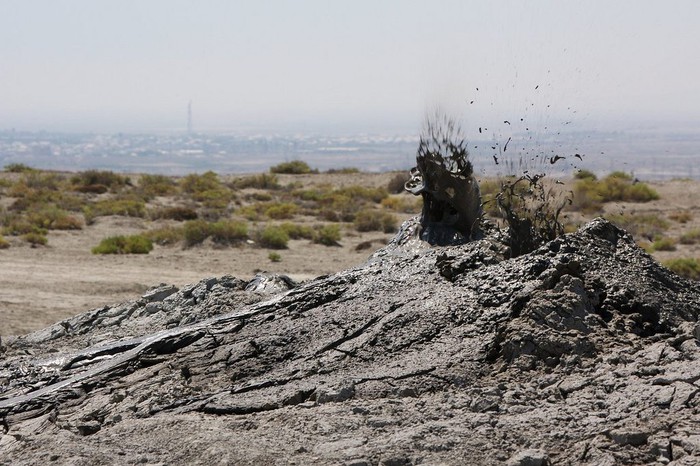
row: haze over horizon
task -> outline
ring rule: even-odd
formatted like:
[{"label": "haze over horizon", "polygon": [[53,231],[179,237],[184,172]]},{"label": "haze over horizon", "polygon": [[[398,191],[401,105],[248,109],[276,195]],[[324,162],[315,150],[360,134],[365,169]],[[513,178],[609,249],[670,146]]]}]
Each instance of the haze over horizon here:
[{"label": "haze over horizon", "polygon": [[411,131],[419,127],[426,112],[438,106],[461,117],[473,127],[520,118],[532,129],[565,125],[586,130],[658,125],[695,130],[700,127],[700,28],[696,27],[700,3],[688,0],[663,3],[648,1],[585,2],[535,1],[526,2],[437,0],[327,2],[319,0],[283,1],[166,0],[136,1],[0,0],[0,130],[111,132],[186,131],[188,103],[192,101],[194,129],[198,131],[237,130],[351,132]]}]

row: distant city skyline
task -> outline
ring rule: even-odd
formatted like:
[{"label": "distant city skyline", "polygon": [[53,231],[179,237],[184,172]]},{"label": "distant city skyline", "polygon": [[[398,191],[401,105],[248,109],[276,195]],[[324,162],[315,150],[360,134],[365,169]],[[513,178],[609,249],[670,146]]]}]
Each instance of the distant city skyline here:
[{"label": "distant city skyline", "polygon": [[343,2],[316,0],[223,1],[153,0],[90,1],[86,0],[0,0],[0,130],[83,132],[302,131],[338,134],[351,132],[408,133],[418,130],[425,114],[438,107],[465,120],[469,131],[516,119],[535,132],[559,128],[609,129],[651,124],[700,128],[700,29],[696,25],[700,7],[699,1],[561,1],[359,0]]}]

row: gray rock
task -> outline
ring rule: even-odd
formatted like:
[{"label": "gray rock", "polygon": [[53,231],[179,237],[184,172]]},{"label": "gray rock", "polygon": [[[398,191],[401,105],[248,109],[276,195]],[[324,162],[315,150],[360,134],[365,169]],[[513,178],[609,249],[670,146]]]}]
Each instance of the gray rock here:
[{"label": "gray rock", "polygon": [[206,279],[157,300],[140,299],[93,310],[32,334],[4,339],[0,369],[0,462],[37,465],[54,455],[62,462],[86,464],[136,463],[143,458],[152,463],[311,464],[465,464],[503,464],[509,460],[537,464],[645,464],[668,459],[679,463],[696,459],[697,427],[700,423],[700,357],[691,334],[700,314],[700,284],[676,277],[637,247],[630,236],[601,219],[518,258],[506,259],[502,234],[483,227],[484,239],[440,248],[416,239],[417,219],[406,223],[397,237],[358,267],[296,285],[265,277],[249,282],[228,277]]},{"label": "gray rock", "polygon": [[547,453],[541,450],[529,449],[518,452],[506,462],[508,466],[547,466],[551,464]]}]

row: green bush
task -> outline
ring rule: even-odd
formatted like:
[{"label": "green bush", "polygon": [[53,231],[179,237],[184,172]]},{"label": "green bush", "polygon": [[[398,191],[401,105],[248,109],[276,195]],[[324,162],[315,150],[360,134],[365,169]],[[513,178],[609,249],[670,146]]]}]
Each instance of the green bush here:
[{"label": "green bush", "polygon": [[158,219],[168,219],[178,221],[184,221],[197,219],[198,215],[195,210],[187,207],[167,207],[165,208],[150,210],[150,217],[155,220]]},{"label": "green bush", "polygon": [[97,186],[101,185],[111,189],[126,186],[129,182],[128,178],[110,171],[92,170],[86,170],[88,171],[81,172],[71,177],[71,183],[77,187]]},{"label": "green bush", "polygon": [[286,232],[290,239],[314,239],[314,231],[310,226],[302,225],[286,222],[279,225],[280,228]]},{"label": "green bush", "polygon": [[22,239],[33,246],[40,245],[45,245],[49,242],[45,235],[38,232],[29,232],[21,236]]},{"label": "green bush", "polygon": [[295,204],[289,203],[279,203],[270,205],[265,211],[266,216],[272,219],[288,219],[292,218],[298,212],[298,208]]},{"label": "green bush", "polygon": [[89,194],[102,194],[108,192],[109,188],[105,185],[99,184],[95,184],[93,185],[80,185],[74,186],[73,190],[79,192]]},{"label": "green bush", "polygon": [[376,210],[365,209],[357,213],[353,222],[356,229],[361,232],[372,231],[382,231],[386,233],[395,232],[397,227],[397,220],[396,216],[390,213]]},{"label": "green bush", "polygon": [[124,199],[109,199],[98,201],[95,203],[84,207],[83,212],[86,219],[101,216],[117,215],[141,218],[145,217],[146,213],[146,207],[143,200],[126,198]]},{"label": "green bush", "polygon": [[184,177],[180,182],[181,189],[193,199],[204,204],[206,207],[222,209],[227,207],[230,202],[233,198],[233,194],[230,189],[221,183],[216,173],[209,171],[202,174],[191,174]]},{"label": "green bush", "polygon": [[694,280],[700,280],[700,261],[694,258],[676,258],[664,262],[663,265],[675,273],[681,276]]},{"label": "green bush", "polygon": [[155,175],[143,174],[138,181],[138,189],[141,194],[147,198],[151,198],[157,196],[168,196],[177,193],[178,189],[176,183],[172,178],[162,175]]},{"label": "green bush", "polygon": [[682,224],[688,223],[689,221],[693,219],[693,217],[691,213],[687,211],[680,211],[670,214],[669,217],[670,219]]},{"label": "green bush", "polygon": [[678,241],[682,244],[688,245],[695,244],[700,242],[700,229],[693,229],[682,234]]},{"label": "green bush", "polygon": [[47,190],[54,191],[59,189],[64,180],[60,175],[53,173],[47,173],[36,171],[31,171],[24,174],[20,182],[25,184],[28,188],[36,190]]},{"label": "green bush", "polygon": [[180,227],[174,227],[166,226],[166,227],[150,230],[142,234],[147,237],[155,243],[159,245],[170,245],[182,241],[184,238],[184,229]]},{"label": "green bush", "polygon": [[671,238],[659,238],[654,241],[652,245],[654,251],[676,251],[676,241]]},{"label": "green bush", "polygon": [[23,217],[15,216],[11,215],[4,218],[3,221],[4,228],[3,229],[3,234],[15,236],[23,235],[29,233],[34,233],[42,235],[46,235],[48,232],[45,228],[41,228],[33,224]]},{"label": "green bush", "polygon": [[6,249],[10,247],[10,243],[1,235],[0,236],[0,249]]},{"label": "green bush", "polygon": [[327,246],[338,246],[341,238],[340,226],[336,224],[327,224],[317,229],[316,234],[314,238],[314,242],[320,244]]},{"label": "green bush", "polygon": [[597,176],[592,172],[588,170],[582,169],[578,169],[574,174],[574,179],[581,180],[588,180],[595,181],[597,180]]},{"label": "green bush", "polygon": [[299,160],[294,161],[286,162],[281,163],[270,168],[270,173],[283,174],[300,174],[317,173],[317,170],[312,170],[306,162]]},{"label": "green bush", "polygon": [[212,223],[202,220],[193,220],[185,223],[183,232],[186,245],[191,246],[198,244],[211,237],[212,241],[219,244],[229,244],[239,242],[248,238],[248,233],[247,226],[245,223],[231,220],[224,220]]},{"label": "green bush", "polygon": [[422,207],[422,197],[407,195],[390,196],[381,201],[381,205],[386,208],[396,212],[409,213],[416,213],[421,211]]},{"label": "green bush", "polygon": [[232,183],[232,187],[235,189],[243,189],[250,188],[274,190],[280,188],[276,174],[261,173],[263,174],[248,176],[235,179]]},{"label": "green bush", "polygon": [[343,168],[332,169],[328,169],[326,173],[331,174],[355,174],[360,173],[359,169],[355,167],[341,167]]},{"label": "green bush", "polygon": [[657,192],[644,183],[634,181],[631,175],[621,172],[613,172],[601,180],[588,176],[578,177],[573,190],[574,194],[570,208],[589,214],[602,210],[602,203],[615,201],[624,202],[646,202],[660,198]]},{"label": "green bush", "polygon": [[610,214],[605,216],[606,219],[615,224],[637,238],[641,237],[650,239],[658,237],[670,227],[667,221],[655,214],[641,214],[619,215]]},{"label": "green bush", "polygon": [[4,171],[14,173],[25,173],[32,172],[37,170],[29,166],[22,163],[11,163],[4,166]]},{"label": "green bush", "polygon": [[268,259],[272,262],[281,262],[282,260],[282,258],[280,254],[276,252],[270,252],[268,255]]},{"label": "green bush", "polygon": [[183,229],[183,235],[187,246],[191,246],[202,243],[205,240],[210,236],[210,223],[204,220],[193,220],[185,223]]},{"label": "green bush", "polygon": [[114,236],[103,239],[98,246],[96,246],[91,250],[93,254],[147,254],[154,248],[151,239],[144,235],[121,236]]},{"label": "green bush", "polygon": [[77,230],[82,229],[82,222],[76,217],[71,215],[64,210],[52,205],[48,205],[39,210],[27,212],[26,217],[28,222],[42,229],[53,230]]},{"label": "green bush", "polygon": [[278,226],[268,225],[258,234],[258,241],[261,246],[273,249],[286,249],[289,240],[289,236],[285,230]]}]

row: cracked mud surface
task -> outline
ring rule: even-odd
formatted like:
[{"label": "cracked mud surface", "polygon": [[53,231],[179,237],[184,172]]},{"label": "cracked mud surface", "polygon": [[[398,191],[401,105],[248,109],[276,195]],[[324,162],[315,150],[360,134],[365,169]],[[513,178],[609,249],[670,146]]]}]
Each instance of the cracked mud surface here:
[{"label": "cracked mud surface", "polygon": [[297,285],[271,275],[250,283],[230,277],[211,278],[185,288],[163,287],[149,291],[139,300],[94,310],[29,335],[3,340],[0,368],[0,464],[33,464],[53,461],[59,464],[450,464],[695,464],[700,461],[700,285],[677,277],[654,262],[626,234],[603,220],[594,220],[575,233],[554,240],[530,254],[505,261],[498,233],[492,231],[485,239],[459,246],[433,247],[401,235],[362,266]]}]

